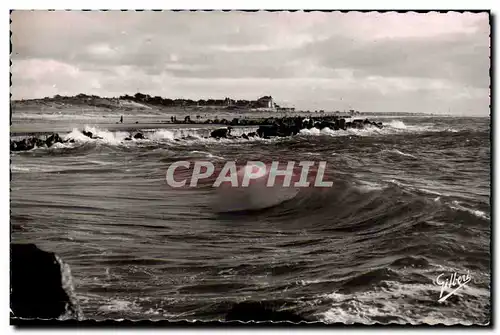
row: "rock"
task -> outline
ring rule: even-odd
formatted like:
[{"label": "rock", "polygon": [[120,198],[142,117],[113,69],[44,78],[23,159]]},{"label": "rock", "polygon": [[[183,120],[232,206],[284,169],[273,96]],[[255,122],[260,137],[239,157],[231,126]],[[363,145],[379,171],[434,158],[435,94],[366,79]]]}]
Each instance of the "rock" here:
[{"label": "rock", "polygon": [[[35,141],[36,146],[39,147],[44,147],[42,146],[46,145],[45,141],[39,138],[36,138]],[[61,143],[63,143],[65,142],[61,139],[60,138]]]},{"label": "rock", "polygon": [[145,139],[144,135],[141,133],[137,133],[132,137],[135,139]]},{"label": "rock", "polygon": [[22,141],[11,141],[10,144],[10,150],[13,151],[21,151],[25,148],[22,147]]},{"label": "rock", "polygon": [[277,135],[281,137],[283,137],[295,135],[301,130],[299,129],[294,126],[285,125],[281,125],[278,130]]},{"label": "rock", "polygon": [[229,134],[230,136],[231,127],[227,127],[229,128],[223,128],[217,129],[213,131],[210,133],[210,137],[218,139],[223,138],[227,138]]},{"label": "rock", "polygon": [[289,310],[283,310],[281,305],[275,303],[263,301],[243,301],[245,302],[238,303],[233,306],[225,316],[226,321],[240,321],[244,322],[253,321],[286,321],[291,322],[310,321],[305,318]]},{"label": "rock", "polygon": [[45,143],[46,146],[47,144],[47,147],[51,147],[53,144],[58,143],[63,143],[63,141],[57,133],[55,133],[46,138]]},{"label": "rock", "polygon": [[332,130],[336,129],[335,128],[335,124],[334,122],[324,121],[324,120],[320,122],[316,122],[315,127],[321,130],[321,129],[328,128]]},{"label": "rock", "polygon": [[262,125],[257,129],[257,133],[260,137],[265,138],[273,137],[278,136],[278,127],[275,125]]},{"label": "rock", "polygon": [[82,133],[84,135],[92,139],[93,138],[93,134],[92,132],[83,130]]},{"label": "rock", "polygon": [[71,282],[71,277],[69,266],[64,263],[53,253],[43,251],[33,244],[14,244],[11,244],[10,280],[11,286],[10,300],[11,316],[17,318],[33,318],[50,319],[63,317],[81,319],[81,313],[78,307]]},{"label": "rock", "polygon": [[358,129],[362,129],[364,126],[363,120],[354,120],[350,123],[352,123],[351,127],[354,128]]},{"label": "rock", "polygon": [[339,119],[338,122],[338,128],[344,130],[348,129],[346,127],[346,121],[343,117],[342,119]]},{"label": "rock", "polygon": [[249,138],[247,134],[243,134],[241,137],[248,140]]},{"label": "rock", "polygon": [[10,147],[11,151],[25,151],[30,150],[34,148],[36,144],[36,138],[24,138],[24,139],[17,141],[13,141],[10,143]]},{"label": "rock", "polygon": [[128,141],[132,140],[131,137],[128,137],[123,140]]}]

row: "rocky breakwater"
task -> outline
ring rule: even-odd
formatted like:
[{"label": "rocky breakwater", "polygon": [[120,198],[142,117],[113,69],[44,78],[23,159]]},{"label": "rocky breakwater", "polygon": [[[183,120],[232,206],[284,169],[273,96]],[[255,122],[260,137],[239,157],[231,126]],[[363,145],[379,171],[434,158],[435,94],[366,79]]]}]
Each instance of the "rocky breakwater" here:
[{"label": "rocky breakwater", "polygon": [[[36,137],[36,136],[31,137],[27,137],[19,140],[14,140],[10,142],[10,151],[26,151],[31,150],[35,148],[47,147],[48,148],[52,146],[57,143],[62,143],[60,144],[69,143],[73,143],[76,141],[74,139],[70,139],[64,140],[58,133],[54,133],[47,136]],[[102,137],[96,136],[92,132],[83,130],[82,134],[92,139],[102,139]]]},{"label": "rocky breakwater", "polygon": [[33,149],[36,147],[50,147],[56,143],[65,143],[70,142],[71,144],[75,140],[64,140],[56,133],[50,135],[45,137],[45,139],[37,137],[30,137],[26,138],[16,141],[10,141],[10,151],[25,151]]},{"label": "rocky breakwater", "polygon": [[240,138],[248,138],[254,136],[258,136],[262,138],[280,137],[284,137],[296,135],[302,130],[316,128],[320,130],[326,128],[333,130],[362,129],[368,127],[372,127],[383,128],[382,122],[376,122],[366,119],[364,120],[358,119],[351,121],[346,121],[346,119],[334,116],[322,117],[299,117],[268,118],[257,120],[243,120],[235,119],[227,123],[230,127],[213,130],[211,134],[212,138],[235,138],[235,136],[231,136],[231,132],[232,126],[259,126],[256,133],[243,134]]},{"label": "rocky breakwater", "polygon": [[[217,139],[227,138],[230,139],[235,139],[239,138],[248,139],[255,137],[265,138],[293,136],[299,134],[301,130],[315,128],[320,130],[325,128],[329,128],[333,131],[352,129],[361,129],[369,127],[383,128],[382,122],[374,122],[367,119],[362,120],[360,119],[350,121],[336,116],[310,117],[296,116],[298,117],[281,117],[283,118],[272,117],[261,119],[241,119],[235,118],[230,121],[223,119],[211,124],[226,124],[228,127],[212,130],[209,137]],[[37,147],[50,147],[57,143],[74,143],[74,139],[63,140],[59,134],[54,133],[44,138],[36,137],[30,137],[15,141],[10,141],[10,147],[11,151],[25,151],[33,149]],[[254,132],[245,133],[239,136],[232,135],[231,130],[239,126],[258,126],[258,129]],[[149,138],[140,131],[131,134],[123,140],[127,141],[148,139]],[[93,140],[103,139],[89,131],[83,130],[81,134]],[[179,141],[187,138],[176,138],[175,141]],[[207,124],[206,122],[198,123],[193,124]]]}]

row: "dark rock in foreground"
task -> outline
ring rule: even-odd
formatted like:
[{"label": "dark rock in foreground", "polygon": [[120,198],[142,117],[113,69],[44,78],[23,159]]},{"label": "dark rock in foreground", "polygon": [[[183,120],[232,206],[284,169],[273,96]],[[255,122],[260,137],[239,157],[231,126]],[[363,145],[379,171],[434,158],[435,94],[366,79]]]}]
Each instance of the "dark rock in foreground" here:
[{"label": "dark rock in foreground", "polygon": [[10,303],[11,313],[11,317],[35,319],[37,318],[46,319],[51,319],[63,317],[79,319],[81,315],[75,300],[73,290],[71,283],[71,277],[68,265],[64,264],[54,253],[47,252],[40,250],[35,244],[11,244],[10,280],[11,286]]},{"label": "dark rock in foreground", "polygon": [[227,138],[230,134],[232,128],[230,127],[225,128],[217,129],[211,132],[210,136],[213,138],[219,139],[220,138]]},{"label": "dark rock in foreground", "polygon": [[33,149],[36,147],[44,147],[42,146],[50,147],[56,143],[67,143],[56,133],[54,133],[44,139],[39,138],[35,137],[25,138],[21,140],[17,141],[10,141],[10,151],[25,151]]},{"label": "dark rock in foreground", "polygon": [[49,147],[56,143],[62,143],[64,142],[60,136],[58,135],[60,134],[55,133],[46,138],[45,143],[47,146],[48,147]]},{"label": "dark rock in foreground", "polygon": [[244,322],[253,321],[272,321],[276,322],[285,321],[297,323],[303,321],[311,321],[297,314],[292,311],[283,309],[275,303],[263,301],[246,301],[244,302],[238,303],[233,306],[225,316],[226,321],[240,321]]},{"label": "dark rock in foreground", "polygon": [[84,135],[92,139],[93,138],[93,134],[92,132],[83,130],[82,133]]},{"label": "dark rock in foreground", "polygon": [[141,133],[137,133],[132,137],[135,139],[145,139],[144,135]]}]

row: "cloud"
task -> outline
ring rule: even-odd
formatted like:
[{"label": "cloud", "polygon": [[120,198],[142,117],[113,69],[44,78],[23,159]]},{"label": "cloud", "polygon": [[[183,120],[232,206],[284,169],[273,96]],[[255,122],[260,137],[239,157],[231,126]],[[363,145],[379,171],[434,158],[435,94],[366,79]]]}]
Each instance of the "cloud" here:
[{"label": "cloud", "polygon": [[81,92],[109,96],[141,91],[152,94],[173,97],[203,98],[216,97],[254,98],[260,95],[273,95],[277,101],[305,109],[341,109],[349,107],[367,111],[402,111],[447,112],[450,108],[459,113],[488,115],[489,93],[489,18],[487,14],[435,13],[344,13],[262,12],[254,13],[232,12],[73,12],[15,11],[11,14],[13,93],[14,98],[30,98],[56,94],[77,94]]}]

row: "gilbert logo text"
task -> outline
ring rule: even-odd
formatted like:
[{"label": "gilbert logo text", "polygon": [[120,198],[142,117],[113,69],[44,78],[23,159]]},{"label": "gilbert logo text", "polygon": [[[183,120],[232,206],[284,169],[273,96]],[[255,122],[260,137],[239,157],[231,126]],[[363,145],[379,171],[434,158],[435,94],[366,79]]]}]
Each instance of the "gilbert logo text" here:
[{"label": "gilbert logo text", "polygon": [[468,269],[467,274],[457,274],[456,272],[450,273],[443,273],[439,275],[436,279],[435,283],[441,286],[440,296],[438,302],[443,302],[451,296],[453,295],[459,290],[467,285],[471,280],[470,273]]}]

